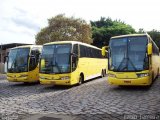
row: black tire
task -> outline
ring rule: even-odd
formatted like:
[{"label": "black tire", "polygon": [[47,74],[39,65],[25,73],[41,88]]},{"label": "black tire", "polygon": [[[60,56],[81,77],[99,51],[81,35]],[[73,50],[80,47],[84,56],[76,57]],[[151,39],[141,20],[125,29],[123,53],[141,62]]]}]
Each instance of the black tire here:
[{"label": "black tire", "polygon": [[102,70],[101,73],[101,78],[105,77],[104,76],[104,70]]},{"label": "black tire", "polygon": [[106,68],[104,71],[104,78],[106,75]]},{"label": "black tire", "polygon": [[154,79],[154,73],[152,71],[152,78],[151,85],[153,83]]},{"label": "black tire", "polygon": [[31,84],[28,82],[22,82],[27,85],[27,84]]},{"label": "black tire", "polygon": [[156,79],[157,78],[159,77],[159,69],[158,67]]},{"label": "black tire", "polygon": [[84,78],[82,74],[80,74],[79,81],[78,85],[80,85],[84,82]]},{"label": "black tire", "polygon": [[152,74],[152,82],[153,82],[155,78],[154,77],[154,71]]}]

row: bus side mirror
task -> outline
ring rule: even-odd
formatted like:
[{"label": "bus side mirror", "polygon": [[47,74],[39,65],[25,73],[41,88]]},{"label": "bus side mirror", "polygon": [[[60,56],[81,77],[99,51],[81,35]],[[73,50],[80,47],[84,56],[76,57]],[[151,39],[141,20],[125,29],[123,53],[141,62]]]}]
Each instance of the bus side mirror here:
[{"label": "bus side mirror", "polygon": [[110,47],[107,46],[106,46],[102,47],[102,48],[101,52],[102,56],[106,56],[106,49]]},{"label": "bus side mirror", "polygon": [[152,43],[148,43],[147,50],[148,55],[152,55]]},{"label": "bus side mirror", "polygon": [[73,57],[77,57],[79,56],[75,53],[71,53],[71,56]]},{"label": "bus side mirror", "polygon": [[33,55],[31,55],[30,58],[30,63],[32,66],[36,65],[36,57]]}]

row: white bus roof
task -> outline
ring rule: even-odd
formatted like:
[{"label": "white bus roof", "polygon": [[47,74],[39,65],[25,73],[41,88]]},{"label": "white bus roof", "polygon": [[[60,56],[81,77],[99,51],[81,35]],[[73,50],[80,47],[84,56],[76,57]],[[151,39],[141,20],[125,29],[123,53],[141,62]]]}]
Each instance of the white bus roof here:
[{"label": "white bus roof", "polygon": [[42,45],[22,45],[24,46],[20,46],[12,48],[11,49],[24,48],[29,48],[38,47],[42,47]]},{"label": "white bus roof", "polygon": [[102,49],[95,46],[89,44],[76,41],[54,41],[56,42],[52,42],[44,44],[45,45],[59,44],[64,44],[68,43],[73,44],[78,44],[90,47],[97,49]]},{"label": "white bus roof", "polygon": [[128,35],[123,35],[111,37],[111,39],[116,38],[126,37],[139,36],[150,36],[147,34],[126,34]]}]

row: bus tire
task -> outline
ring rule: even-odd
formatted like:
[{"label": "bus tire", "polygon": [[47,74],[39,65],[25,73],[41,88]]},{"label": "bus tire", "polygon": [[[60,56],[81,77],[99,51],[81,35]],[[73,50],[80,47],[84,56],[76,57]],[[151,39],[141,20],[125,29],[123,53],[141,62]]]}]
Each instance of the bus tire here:
[{"label": "bus tire", "polygon": [[22,82],[26,85],[30,83],[28,82]]},{"label": "bus tire", "polygon": [[104,78],[106,75],[106,69],[104,69]]},{"label": "bus tire", "polygon": [[154,80],[154,72],[152,72],[152,76],[151,83],[152,84]]},{"label": "bus tire", "polygon": [[78,85],[81,85],[84,81],[84,76],[82,72],[79,77],[79,80]]},{"label": "bus tire", "polygon": [[159,76],[159,69],[158,67],[157,74],[157,79]]},{"label": "bus tire", "polygon": [[101,74],[101,78],[105,77],[104,76],[104,70],[102,68]]}]

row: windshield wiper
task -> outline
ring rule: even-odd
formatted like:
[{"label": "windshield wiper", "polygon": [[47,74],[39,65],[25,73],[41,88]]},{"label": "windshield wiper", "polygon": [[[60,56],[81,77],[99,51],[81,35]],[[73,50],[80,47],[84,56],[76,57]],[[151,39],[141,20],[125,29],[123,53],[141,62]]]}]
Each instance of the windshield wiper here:
[{"label": "windshield wiper", "polygon": [[131,60],[129,59],[131,58],[128,58],[128,62],[129,60],[130,62],[133,67],[136,72],[137,70],[135,66]]},{"label": "windshield wiper", "polygon": [[[124,51],[124,56],[117,69],[117,71],[120,71],[120,68],[122,70],[127,69],[128,65],[129,61],[136,72],[137,70],[135,66],[132,61],[131,61],[129,57],[126,58],[125,56],[125,52]],[[121,66],[123,65],[124,61],[126,61],[125,64],[125,65],[122,69]]]},{"label": "windshield wiper", "polygon": [[120,64],[117,69],[118,72],[120,69],[123,70],[127,68],[127,62],[126,64],[127,61],[125,63],[125,65],[122,69],[121,67],[124,62],[124,60],[125,60],[129,60],[127,58],[123,58]]},{"label": "windshield wiper", "polygon": [[[126,58],[125,57],[125,53],[124,51],[124,56],[117,69],[116,69],[118,72],[123,62]],[[126,66],[125,67],[126,69]],[[123,67],[123,69],[124,69],[124,68]]]},{"label": "windshield wiper", "polygon": [[[117,71],[120,71],[120,68],[122,70],[127,69],[128,65],[127,62],[128,61],[129,64],[129,61],[136,72],[137,70],[135,66],[131,60],[129,59],[131,58],[124,58],[121,62],[117,69]],[[121,67],[124,60],[127,60],[125,63],[125,65],[122,69]]]}]

